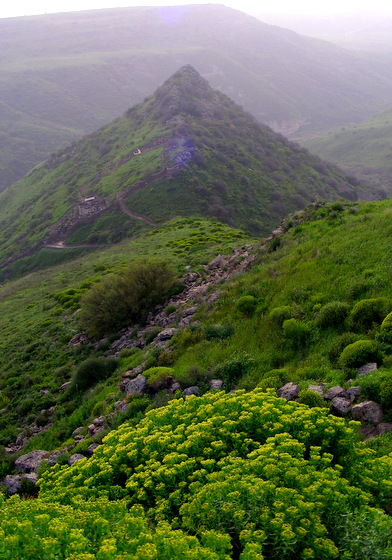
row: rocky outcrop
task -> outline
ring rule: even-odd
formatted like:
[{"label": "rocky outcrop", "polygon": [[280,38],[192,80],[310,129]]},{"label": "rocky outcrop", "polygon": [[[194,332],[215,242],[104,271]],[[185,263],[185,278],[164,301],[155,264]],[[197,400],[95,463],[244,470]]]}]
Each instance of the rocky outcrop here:
[{"label": "rocky outcrop", "polygon": [[374,371],[375,371],[379,368],[378,367],[377,363],[369,363],[365,365],[364,365],[358,369],[357,373],[358,377],[362,377],[368,375]]},{"label": "rocky outcrop", "polygon": [[127,396],[129,395],[140,396],[146,393],[148,389],[148,383],[147,379],[144,375],[140,374],[134,379],[130,379],[127,383],[122,383],[121,387]]},{"label": "rocky outcrop", "polygon": [[353,406],[351,411],[353,418],[370,424],[376,425],[381,423],[383,419],[383,412],[379,404],[378,404],[373,401],[364,401]]},{"label": "rocky outcrop", "polygon": [[37,472],[42,462],[49,454],[47,451],[41,450],[37,450],[26,454],[19,457],[15,462],[15,466],[18,473],[26,473]]},{"label": "rocky outcrop", "polygon": [[300,392],[300,388],[298,384],[297,383],[289,382],[282,387],[277,391],[278,397],[284,398],[285,399],[289,401],[294,400],[298,398]]}]

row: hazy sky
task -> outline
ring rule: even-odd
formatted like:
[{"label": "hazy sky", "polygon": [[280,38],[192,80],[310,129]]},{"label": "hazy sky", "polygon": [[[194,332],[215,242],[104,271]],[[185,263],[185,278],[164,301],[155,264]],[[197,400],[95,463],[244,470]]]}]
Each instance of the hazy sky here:
[{"label": "hazy sky", "polygon": [[[271,1],[255,0],[229,0],[222,2],[209,2],[212,3],[222,3],[228,6],[247,12],[258,12],[262,13],[271,12],[280,12],[306,14],[329,14],[347,12],[369,11],[392,12],[392,3],[388,0],[330,0],[326,2],[317,2],[317,0],[275,0]],[[129,6],[139,6],[187,4],[202,4],[209,3],[205,0],[186,1],[182,0],[154,0],[148,1],[136,0],[14,0],[10,2],[1,2],[0,9],[0,17],[9,17],[58,12]]]}]

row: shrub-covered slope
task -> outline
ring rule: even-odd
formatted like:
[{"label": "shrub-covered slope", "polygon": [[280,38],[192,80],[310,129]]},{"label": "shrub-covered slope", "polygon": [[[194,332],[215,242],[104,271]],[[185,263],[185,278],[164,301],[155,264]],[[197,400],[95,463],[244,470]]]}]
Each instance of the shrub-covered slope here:
[{"label": "shrub-covered slope", "polygon": [[0,64],[0,190],[4,189],[55,150],[117,117],[133,104],[139,102],[184,64],[191,64],[217,88],[229,95],[258,119],[284,133],[317,131],[361,121],[375,111],[386,109],[391,103],[391,66],[388,60],[352,53],[323,41],[302,37],[290,31],[267,25],[249,16],[221,5],[156,8],[137,8],[56,14],[23,18],[3,19],[0,23],[0,46],[2,57]]},{"label": "shrub-covered slope", "polygon": [[362,191],[357,180],[348,177],[257,122],[224,95],[216,91],[190,66],[185,66],[140,105],[134,106],[121,118],[55,155],[1,195],[0,200],[0,265],[46,245],[73,245],[110,244],[177,215],[194,215],[213,216],[224,222],[254,234],[268,234],[288,212],[303,207],[307,202],[322,197],[332,200],[342,196],[354,201]]},{"label": "shrub-covered slope", "polygon": [[328,136],[318,137],[305,141],[304,144],[314,153],[326,160],[332,162],[349,173],[367,180],[389,196],[391,192],[392,169],[390,148],[392,136],[392,108],[370,118],[363,123],[351,126],[329,134]]}]

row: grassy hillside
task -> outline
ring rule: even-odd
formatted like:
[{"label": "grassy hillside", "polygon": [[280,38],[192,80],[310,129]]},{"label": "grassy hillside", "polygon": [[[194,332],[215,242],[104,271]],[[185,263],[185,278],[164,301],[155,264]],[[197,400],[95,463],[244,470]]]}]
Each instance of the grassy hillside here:
[{"label": "grassy hillside", "polygon": [[143,103],[128,110],[124,116],[53,156],[0,196],[0,266],[5,277],[14,273],[17,260],[51,245],[61,251],[66,247],[83,248],[115,243],[152,227],[174,216],[210,216],[254,234],[266,234],[276,227],[288,212],[301,208],[308,202],[322,197],[332,200],[342,197],[352,200],[362,196],[369,197],[358,182],[304,151],[270,129],[259,124],[226,96],[212,89],[191,66],[181,69]]},{"label": "grassy hillside", "polygon": [[[208,275],[199,265],[221,250],[227,257],[233,244],[242,245],[246,238],[226,226],[189,219],[171,223],[127,245],[54,269],[49,277],[40,272],[4,286],[1,318],[10,325],[3,335],[2,354],[8,356],[1,382],[3,442],[14,437],[26,417],[25,428],[33,419],[45,429],[23,449],[59,449],[58,462],[53,468],[41,467],[40,495],[36,500],[3,499],[1,510],[2,551],[21,558],[76,554],[85,560],[124,558],[203,558],[213,560],[280,558],[387,558],[392,529],[389,515],[391,499],[391,438],[387,435],[365,445],[358,433],[359,424],[332,415],[327,403],[306,391],[309,383],[361,387],[360,399],[381,402],[386,420],[392,419],[390,383],[392,372],[391,328],[390,271],[391,201],[375,203],[314,204],[285,222],[285,231],[257,246],[255,267],[226,282],[219,282],[190,302],[182,299],[167,314],[179,329],[163,349],[140,326],[130,325],[144,337],[146,346],[121,351],[114,374],[85,390],[59,392],[60,383],[81,371],[80,363],[88,356],[110,355],[119,339],[85,340],[78,349],[64,345],[77,330],[81,292],[95,289],[100,279],[138,253],[159,253],[175,260],[180,269]],[[126,412],[116,415],[115,401],[119,398],[118,381],[141,363],[151,385],[146,395],[126,397]],[[66,466],[71,451],[85,454],[93,441],[100,443],[105,432],[94,438],[87,433],[87,425],[99,414],[111,420],[113,429],[91,457]],[[275,389],[291,379],[300,385],[299,403],[276,398]],[[197,385],[200,396],[182,397],[181,392],[170,393],[166,385],[168,370],[182,388]],[[357,367],[370,357],[362,351],[366,347],[380,368],[366,377],[357,377]],[[192,323],[179,327],[184,305],[196,305]],[[23,339],[31,332],[34,345],[21,349],[18,316],[24,326]],[[222,379],[224,392],[207,390],[212,379]],[[44,328],[53,348],[44,348],[37,338]],[[54,405],[54,418],[45,425],[43,416]],[[4,462],[3,475],[12,468]],[[77,519],[77,530],[69,521]]]},{"label": "grassy hillside", "polygon": [[0,149],[1,190],[26,173],[29,169],[68,142],[109,122],[135,103],[139,102],[181,66],[190,63],[214,86],[229,95],[259,120],[286,134],[302,135],[362,120],[376,110],[382,110],[391,104],[391,67],[388,61],[350,53],[328,43],[300,36],[290,31],[267,25],[256,19],[223,6],[207,5],[169,8],[135,8],[7,19],[0,21],[0,119],[2,134]]},{"label": "grassy hillside", "polygon": [[349,173],[368,181],[390,195],[392,178],[391,152],[390,148],[392,136],[392,109],[377,114],[360,124],[345,128],[322,137],[310,139],[304,143],[311,151],[326,160],[332,162]]}]

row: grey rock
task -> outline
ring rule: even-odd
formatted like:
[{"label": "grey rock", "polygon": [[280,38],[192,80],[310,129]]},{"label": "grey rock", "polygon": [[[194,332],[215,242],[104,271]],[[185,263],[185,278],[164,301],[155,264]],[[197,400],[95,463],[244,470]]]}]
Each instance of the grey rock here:
[{"label": "grey rock", "polygon": [[183,396],[185,397],[194,395],[197,396],[199,395],[199,390],[197,386],[191,386],[193,387],[186,388],[183,392]]},{"label": "grey rock", "polygon": [[347,391],[347,393],[351,402],[353,402],[359,398],[360,394],[360,387],[356,386],[352,387],[350,387]]},{"label": "grey rock", "polygon": [[81,435],[78,435],[74,436],[75,441],[77,442],[84,441],[86,439],[85,436]]},{"label": "grey rock", "polygon": [[213,379],[209,381],[209,386],[210,390],[221,390],[223,386],[223,380],[219,379]]},{"label": "grey rock", "polygon": [[206,266],[211,270],[219,268],[223,269],[227,264],[227,262],[223,257],[222,255],[219,255],[215,258]]},{"label": "grey rock", "polygon": [[85,458],[85,456],[77,453],[76,453],[72,455],[71,456],[68,461],[68,464],[71,466],[77,462]]},{"label": "grey rock", "polygon": [[104,426],[105,422],[105,417],[103,416],[99,416],[101,417],[98,417],[93,420],[93,424],[97,427],[101,427]]},{"label": "grey rock", "polygon": [[56,464],[58,459],[62,453],[61,451],[57,450],[50,454],[50,455],[47,459],[47,463],[51,466],[52,466]]},{"label": "grey rock", "polygon": [[94,451],[100,446],[98,445],[100,444],[95,443],[91,444],[88,448],[87,451],[89,455],[93,455]]},{"label": "grey rock", "polygon": [[77,428],[72,432],[72,436],[76,436],[79,435],[84,432],[84,426],[81,426]]},{"label": "grey rock", "polygon": [[392,431],[392,424],[390,423],[379,423],[377,426],[378,431],[379,435],[382,435],[391,431]]},{"label": "grey rock", "polygon": [[369,363],[363,366],[358,369],[358,377],[362,377],[368,375],[374,371],[375,371],[379,368],[378,367],[377,363]]},{"label": "grey rock", "polygon": [[66,382],[61,385],[60,390],[64,392],[67,389],[72,385],[72,382],[68,381],[70,382]]},{"label": "grey rock", "polygon": [[361,421],[376,425],[381,423],[383,419],[383,412],[380,406],[376,403],[372,401],[367,401],[354,405],[352,408],[352,414],[353,418]]},{"label": "grey rock", "polygon": [[179,323],[179,329],[182,329],[189,325],[192,322],[193,318],[192,316],[188,316],[181,319],[181,321]]},{"label": "grey rock", "polygon": [[41,464],[42,460],[50,454],[46,451],[42,450],[36,450],[21,456],[16,460],[15,465],[16,468],[19,473],[37,472]]},{"label": "grey rock", "polygon": [[192,306],[191,308],[185,309],[181,315],[182,318],[188,317],[193,315],[194,314],[198,311],[198,306]]},{"label": "grey rock", "polygon": [[300,392],[300,388],[298,384],[297,383],[289,382],[279,389],[277,391],[277,396],[285,399],[289,401],[297,398]]},{"label": "grey rock", "polygon": [[23,479],[27,480],[33,484],[36,484],[38,480],[38,474],[36,473],[29,473],[22,475],[22,481]]},{"label": "grey rock", "polygon": [[336,397],[348,398],[348,394],[347,393],[342,387],[338,386],[335,386],[331,388],[324,394],[324,398],[327,400],[331,400],[335,398]]},{"label": "grey rock", "polygon": [[318,393],[320,396],[324,396],[324,384],[320,384],[316,385],[315,384],[311,384],[308,386],[308,390],[311,391]]},{"label": "grey rock", "polygon": [[123,412],[127,411],[128,407],[126,403],[123,401],[117,401],[114,405],[114,407],[115,411],[119,412]]},{"label": "grey rock", "polygon": [[41,395],[46,395],[50,393],[50,392],[49,390],[41,389],[40,392]]},{"label": "grey rock", "polygon": [[335,415],[342,416],[346,416],[350,410],[351,406],[351,400],[343,397],[334,397],[331,402],[331,407],[332,411]]},{"label": "grey rock", "polygon": [[145,394],[148,388],[147,378],[143,375],[139,374],[136,378],[128,381],[127,383],[119,387],[128,395],[132,394],[138,396]]},{"label": "grey rock", "polygon": [[168,391],[170,394],[174,394],[176,391],[181,390],[181,386],[180,383],[174,380],[173,381],[168,390]]},{"label": "grey rock", "polygon": [[174,328],[167,328],[169,329],[165,329],[159,333],[158,332],[157,338],[159,341],[163,341],[170,340],[178,331],[178,329]]},{"label": "grey rock", "polygon": [[18,493],[21,487],[21,476],[17,475],[7,475],[4,480],[4,485],[7,491],[10,495],[13,495]]}]

